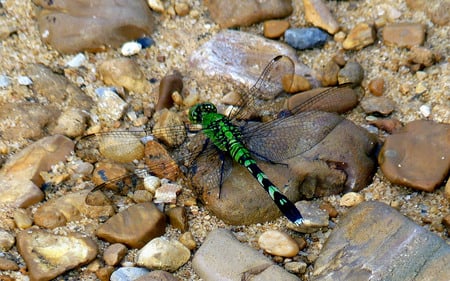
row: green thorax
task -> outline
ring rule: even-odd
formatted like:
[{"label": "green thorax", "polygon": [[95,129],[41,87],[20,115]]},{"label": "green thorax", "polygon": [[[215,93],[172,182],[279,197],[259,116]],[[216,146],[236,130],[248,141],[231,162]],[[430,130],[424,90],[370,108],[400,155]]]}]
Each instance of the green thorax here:
[{"label": "green thorax", "polygon": [[224,115],[217,113],[216,107],[210,103],[202,103],[194,106],[190,109],[189,116],[191,123],[202,124],[203,132],[220,150],[229,152],[236,162],[240,162],[247,159],[241,159],[249,157],[249,153],[242,143],[242,136],[239,128],[235,125]]}]

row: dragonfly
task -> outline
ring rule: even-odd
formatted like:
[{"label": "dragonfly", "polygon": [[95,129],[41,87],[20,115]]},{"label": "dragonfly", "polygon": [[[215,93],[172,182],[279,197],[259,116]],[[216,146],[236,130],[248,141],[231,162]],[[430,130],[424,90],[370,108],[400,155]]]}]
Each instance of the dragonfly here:
[{"label": "dragonfly", "polygon": [[[227,115],[218,113],[215,105],[209,102],[198,103],[189,109],[189,123],[201,125],[201,133],[197,135],[201,141],[188,156],[184,155],[178,162],[188,163],[189,174],[191,178],[196,174],[199,165],[206,164],[207,172],[200,175],[205,178],[202,182],[213,188],[220,188],[231,168],[230,162],[234,161],[245,167],[268,194],[280,211],[293,223],[298,226],[305,222],[299,210],[295,206],[279,189],[257,165],[256,159],[278,164],[282,164],[287,159],[293,158],[310,149],[325,138],[344,118],[339,115],[320,111],[320,105],[327,100],[332,100],[336,93],[335,88],[329,88],[310,98],[290,110],[288,114],[284,113],[279,118],[269,122],[250,122],[246,120],[258,111],[258,103],[263,99],[273,99],[290,86],[289,82],[283,85],[282,81],[291,81],[295,71],[295,64],[289,57],[281,55],[274,58],[269,62],[256,82],[249,90],[242,93],[240,99],[234,108]],[[180,125],[167,128],[158,128],[154,130],[107,132],[89,135],[81,139],[82,142],[87,141],[97,143],[100,151],[115,151],[119,148],[152,136],[158,137],[162,132],[175,135],[175,139],[183,139],[190,130],[188,125]],[[93,189],[98,190],[104,188],[103,184]],[[167,169],[173,165],[166,165]],[[147,167],[151,171],[153,167]]]}]

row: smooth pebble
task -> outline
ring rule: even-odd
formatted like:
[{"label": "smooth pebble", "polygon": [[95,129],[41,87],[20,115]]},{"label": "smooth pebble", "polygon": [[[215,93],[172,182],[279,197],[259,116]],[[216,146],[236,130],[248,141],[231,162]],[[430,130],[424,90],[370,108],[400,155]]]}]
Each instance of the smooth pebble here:
[{"label": "smooth pebble", "polygon": [[277,230],[268,230],[261,235],[258,240],[259,246],[267,252],[273,255],[285,257],[294,257],[299,251],[298,245],[295,240],[285,233]]}]

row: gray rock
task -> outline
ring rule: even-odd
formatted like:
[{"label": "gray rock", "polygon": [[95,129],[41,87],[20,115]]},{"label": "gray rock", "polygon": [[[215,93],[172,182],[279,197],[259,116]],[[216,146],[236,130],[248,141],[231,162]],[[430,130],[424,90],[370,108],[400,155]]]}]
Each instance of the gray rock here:
[{"label": "gray rock", "polygon": [[318,28],[292,28],[285,31],[285,39],[286,43],[295,48],[299,50],[309,49],[323,46],[330,36],[325,32]]},{"label": "gray rock", "polygon": [[338,76],[338,80],[339,84],[351,83],[356,86],[356,85],[360,85],[362,81],[364,78],[364,70],[360,64],[356,62],[349,62],[339,71]]},{"label": "gray rock", "polygon": [[450,269],[447,265],[450,261],[450,246],[442,239],[403,216],[394,209],[383,203],[372,201],[374,202],[364,202],[349,211],[339,222],[336,228],[329,237],[315,263],[312,280],[316,281],[357,280],[430,280],[439,281],[450,280]]},{"label": "gray rock", "polygon": [[142,276],[143,276],[150,272],[148,270],[144,268],[132,267],[121,267],[115,271],[111,274],[110,279],[112,281],[133,281],[137,279]]},{"label": "gray rock", "polygon": [[304,223],[299,226],[293,224],[289,224],[289,228],[291,228],[298,232],[307,233],[312,233],[324,228],[328,227],[329,221],[329,216],[328,212],[320,208],[318,202],[310,201],[300,201],[295,204],[304,218]]},{"label": "gray rock", "polygon": [[195,254],[192,265],[197,274],[205,281],[222,280],[251,280],[244,278],[249,278],[260,281],[265,280],[283,280],[287,281],[292,280],[300,280],[300,279],[276,265],[269,259],[254,249],[246,245],[239,242],[230,231],[222,229],[216,229],[209,234],[202,245]]}]

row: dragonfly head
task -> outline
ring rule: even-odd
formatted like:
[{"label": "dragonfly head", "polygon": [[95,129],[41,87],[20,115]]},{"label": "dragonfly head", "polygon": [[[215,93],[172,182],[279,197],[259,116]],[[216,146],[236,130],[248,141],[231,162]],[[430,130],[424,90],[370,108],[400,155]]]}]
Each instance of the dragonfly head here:
[{"label": "dragonfly head", "polygon": [[192,123],[198,124],[202,123],[203,117],[204,114],[209,113],[214,113],[218,112],[214,104],[207,102],[203,103],[200,103],[195,105],[190,108],[189,113],[189,118]]}]

